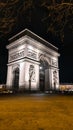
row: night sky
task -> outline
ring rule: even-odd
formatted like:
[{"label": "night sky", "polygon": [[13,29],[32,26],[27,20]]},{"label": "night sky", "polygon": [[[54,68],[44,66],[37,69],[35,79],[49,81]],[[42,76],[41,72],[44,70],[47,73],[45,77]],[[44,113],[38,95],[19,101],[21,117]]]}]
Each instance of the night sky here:
[{"label": "night sky", "polygon": [[[0,53],[0,84],[6,82],[7,70],[8,55],[8,51],[6,49],[6,45],[8,45],[9,44],[8,39],[14,35],[18,33],[24,29],[27,28],[43,38],[52,44],[59,48],[60,57],[59,58],[60,83],[73,83],[73,30],[72,32],[73,26],[71,26],[73,22],[72,20],[73,12],[71,12],[70,8],[69,10],[66,8],[69,8],[65,6],[60,9],[61,13],[61,14],[56,13],[59,12],[56,10],[55,12],[55,8],[54,6],[53,10],[47,10],[46,6],[42,6],[40,5],[45,5],[47,4],[42,4],[47,1],[45,0],[42,1],[44,2],[38,2],[36,3],[36,0],[34,0],[35,2],[33,3],[30,2],[30,0],[26,0],[30,3],[28,5],[27,1],[25,4],[24,0],[22,0],[22,2],[19,0],[11,1],[15,3],[10,3],[9,2],[8,0],[7,0],[7,4],[6,1],[0,2],[0,9],[1,7],[0,14]],[[67,11],[63,9],[66,9],[72,13],[68,15],[69,12],[68,11],[66,15],[65,12]],[[48,4],[49,8],[51,4],[52,8],[53,7],[53,3]],[[64,27],[63,26],[65,21],[66,23]],[[65,11],[63,14],[63,10]],[[48,16],[49,18],[45,17]],[[60,3],[59,3],[60,5],[62,4]],[[70,19],[70,21],[67,20]],[[55,18],[56,15],[56,20]],[[18,2],[16,3],[14,2]],[[73,5],[72,6],[73,8]],[[43,20],[44,19],[46,20]]]}]

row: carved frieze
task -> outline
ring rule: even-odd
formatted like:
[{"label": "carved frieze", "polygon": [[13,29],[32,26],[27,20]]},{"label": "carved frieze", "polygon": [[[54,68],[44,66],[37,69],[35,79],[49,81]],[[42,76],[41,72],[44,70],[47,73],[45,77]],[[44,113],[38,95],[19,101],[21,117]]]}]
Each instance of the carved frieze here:
[{"label": "carved frieze", "polygon": [[21,51],[14,53],[10,54],[9,58],[9,62],[19,59],[24,57],[24,50],[21,50]]},{"label": "carved frieze", "polygon": [[34,59],[37,59],[37,52],[36,52],[32,50],[28,50],[27,56]]},{"label": "carved frieze", "polygon": [[51,65],[57,67],[58,67],[58,64],[56,60],[52,60]]}]

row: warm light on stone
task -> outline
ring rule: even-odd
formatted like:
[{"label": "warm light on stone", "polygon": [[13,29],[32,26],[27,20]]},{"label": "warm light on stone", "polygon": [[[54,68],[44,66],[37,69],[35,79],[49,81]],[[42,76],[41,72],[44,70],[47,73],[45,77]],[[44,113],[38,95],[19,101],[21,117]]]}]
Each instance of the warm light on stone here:
[{"label": "warm light on stone", "polygon": [[[54,90],[59,89],[59,76],[58,59],[59,55],[58,50],[58,48],[57,48],[51,44],[35,34],[29,30],[27,29],[25,29],[25,30],[16,35],[10,39],[9,38],[10,43],[7,47],[7,48],[9,52],[7,76],[7,88],[9,89],[13,89],[16,91],[18,91],[22,89],[25,90],[35,90],[46,91],[52,89]],[[44,45],[47,44],[48,46],[48,47]],[[21,35],[22,33],[22,37]]]}]

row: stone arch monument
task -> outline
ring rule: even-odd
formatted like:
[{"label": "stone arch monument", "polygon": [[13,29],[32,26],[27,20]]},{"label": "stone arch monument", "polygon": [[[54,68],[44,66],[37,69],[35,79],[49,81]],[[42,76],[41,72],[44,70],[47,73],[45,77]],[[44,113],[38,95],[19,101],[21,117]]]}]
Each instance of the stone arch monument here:
[{"label": "stone arch monument", "polygon": [[58,50],[58,48],[57,48],[48,42],[32,32],[30,30],[26,29],[9,39],[10,44],[6,47],[8,50],[8,61],[7,78],[7,84],[6,82],[7,89],[14,89],[14,88],[19,91],[20,90],[25,90],[36,91],[38,90],[43,92],[44,91],[49,91],[50,89],[55,90],[59,89],[59,74],[58,59],[59,55]]}]

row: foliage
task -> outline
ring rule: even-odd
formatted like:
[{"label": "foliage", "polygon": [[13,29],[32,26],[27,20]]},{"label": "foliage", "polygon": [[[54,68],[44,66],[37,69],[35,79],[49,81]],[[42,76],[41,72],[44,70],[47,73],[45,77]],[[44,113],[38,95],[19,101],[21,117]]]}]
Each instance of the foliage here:
[{"label": "foliage", "polygon": [[59,2],[54,1],[56,0],[52,0],[52,4],[50,3],[46,0],[45,1],[45,2],[41,4],[41,6],[47,9],[48,13],[48,15],[43,18],[43,22],[46,23],[47,23],[48,31],[50,31],[56,35],[61,38],[62,42],[64,38],[65,29],[67,28],[68,29],[69,28],[72,32],[73,30],[73,2],[70,0],[67,2],[66,0],[62,0]]},{"label": "foliage", "polygon": [[[1,36],[10,33],[12,31],[13,27],[19,26],[20,24],[24,26],[25,25],[29,24],[29,25],[33,23],[34,24],[38,24],[36,23],[35,23],[35,19],[36,15],[38,16],[37,19],[42,25],[43,28],[43,23],[45,27],[47,32],[51,32],[54,35],[60,38],[61,38],[62,42],[64,39],[65,31],[69,29],[72,33],[73,31],[73,1],[71,0],[40,0],[24,0],[6,0],[7,1],[1,0],[0,3],[0,34]],[[34,22],[31,21],[33,20]]]}]

